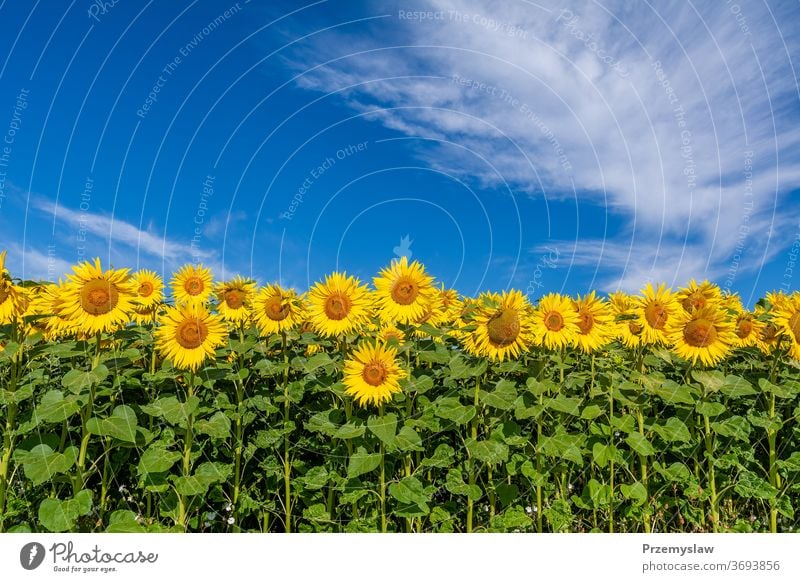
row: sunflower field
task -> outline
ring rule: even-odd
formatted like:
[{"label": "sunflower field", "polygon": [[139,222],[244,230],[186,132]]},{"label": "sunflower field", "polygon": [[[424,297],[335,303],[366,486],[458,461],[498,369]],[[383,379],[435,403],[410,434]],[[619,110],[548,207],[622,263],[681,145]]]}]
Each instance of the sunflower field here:
[{"label": "sunflower field", "polygon": [[203,265],[186,265],[173,275],[167,289],[156,272],[102,267],[99,260],[81,263],[58,285],[23,281],[7,272],[4,253],[0,254],[0,532],[617,532],[796,531],[800,478],[800,294],[770,293],[749,312],[738,298],[705,281],[674,290],[649,284],[638,294],[545,295],[532,302],[518,290],[464,297],[437,284],[418,261],[395,260],[368,285],[344,273],[333,273],[304,293],[240,278],[216,283]]}]

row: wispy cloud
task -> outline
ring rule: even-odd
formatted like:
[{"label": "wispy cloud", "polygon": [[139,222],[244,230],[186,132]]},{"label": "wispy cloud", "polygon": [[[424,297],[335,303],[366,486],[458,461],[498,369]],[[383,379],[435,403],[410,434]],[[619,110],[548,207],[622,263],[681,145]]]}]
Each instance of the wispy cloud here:
[{"label": "wispy cloud", "polygon": [[[601,268],[614,269],[621,286],[640,285],[638,279],[722,275],[741,242],[740,229],[747,228],[746,247],[754,269],[763,257],[771,257],[786,240],[773,235],[795,210],[785,196],[800,185],[798,82],[792,64],[800,39],[786,24],[798,17],[796,5],[742,4],[735,13],[724,2],[625,3],[492,3],[490,10],[482,0],[417,2],[413,10],[431,12],[427,19],[408,18],[408,6],[385,2],[379,9],[392,13],[391,34],[331,34],[297,52],[292,63],[301,71],[300,86],[324,92],[341,91],[347,104],[391,129],[408,135],[455,142],[462,148],[420,141],[417,146],[431,165],[496,186],[506,181],[535,196],[557,197],[572,191],[626,218],[623,228],[609,235],[607,248],[625,249],[624,260],[604,253]],[[492,161],[493,169],[480,162],[478,155]],[[336,61],[323,67],[313,67],[332,58]]]}]

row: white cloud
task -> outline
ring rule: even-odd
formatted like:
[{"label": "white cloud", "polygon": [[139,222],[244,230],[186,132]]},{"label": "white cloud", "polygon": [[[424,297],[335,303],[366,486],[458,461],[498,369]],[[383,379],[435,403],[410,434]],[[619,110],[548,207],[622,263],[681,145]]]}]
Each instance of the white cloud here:
[{"label": "white cloud", "polygon": [[723,275],[738,245],[741,226],[749,229],[747,245],[753,261],[747,268],[758,268],[761,256],[773,256],[786,237],[766,239],[789,214],[784,194],[800,185],[798,110],[798,85],[789,59],[797,54],[798,35],[786,36],[792,8],[742,3],[738,15],[725,3],[627,3],[502,2],[431,0],[414,8],[435,11],[440,17],[422,22],[397,18],[387,19],[393,35],[329,35],[294,56],[297,68],[308,68],[340,56],[347,57],[300,77],[301,86],[327,92],[358,84],[343,93],[348,104],[391,129],[410,135],[456,142],[487,158],[501,172],[500,176],[458,147],[419,143],[430,165],[495,186],[505,181],[536,196],[558,196],[573,189],[624,216],[627,223],[607,241],[612,249],[634,249],[621,261],[604,254],[602,267],[613,269],[621,284],[639,286],[638,279]]}]

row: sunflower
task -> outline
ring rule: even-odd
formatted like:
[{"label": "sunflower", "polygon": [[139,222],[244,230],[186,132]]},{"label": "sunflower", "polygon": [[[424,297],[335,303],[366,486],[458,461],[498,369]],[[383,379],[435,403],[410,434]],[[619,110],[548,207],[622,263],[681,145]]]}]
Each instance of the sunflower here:
[{"label": "sunflower", "polygon": [[557,293],[552,293],[542,296],[534,313],[534,323],[539,343],[550,349],[562,348],[574,342],[579,331],[579,316],[575,311],[569,298]]},{"label": "sunflower", "polygon": [[393,341],[402,346],[406,342],[406,337],[405,333],[393,324],[389,323],[390,324],[385,324],[376,330],[376,335],[379,340],[386,344],[388,344]]},{"label": "sunflower", "polygon": [[366,341],[360,345],[344,363],[344,377],[345,393],[354,397],[360,406],[371,404],[378,406],[385,402],[391,400],[393,394],[402,391],[398,382],[408,374],[401,366],[396,357],[396,349],[388,347],[380,343],[373,344]]},{"label": "sunflower", "polygon": [[464,337],[465,349],[473,354],[487,357],[491,360],[503,361],[506,357],[517,358],[533,344],[535,336],[531,314],[531,307],[527,299],[519,290],[501,293],[484,293],[479,298],[480,306],[471,321],[476,330]]},{"label": "sunflower", "polygon": [[195,266],[191,265],[185,265],[176,272],[171,281],[171,285],[174,298],[177,305],[200,305],[207,302],[212,292],[212,275],[210,269],[199,265]]},{"label": "sunflower", "polygon": [[774,320],[769,320],[765,321],[768,312],[762,306],[756,306],[755,311],[755,315],[757,320],[762,322],[763,327],[756,344],[759,349],[765,354],[770,355],[780,344],[783,337],[783,328],[777,325]]},{"label": "sunflower", "polygon": [[670,319],[666,332],[669,343],[673,344],[673,351],[679,356],[690,361],[694,366],[699,359],[702,364],[709,367],[714,365],[726,357],[737,340],[734,325],[726,312],[710,305],[690,311],[682,311]]},{"label": "sunflower", "polygon": [[217,311],[224,320],[236,326],[244,326],[251,314],[253,296],[255,295],[256,287],[255,283],[240,276],[236,276],[230,281],[217,283],[214,290],[217,301]]},{"label": "sunflower", "polygon": [[74,274],[70,275],[66,285],[60,290],[62,293],[58,313],[75,326],[78,331],[86,335],[93,335],[100,332],[109,332],[122,327],[130,321],[130,316],[134,309],[136,291],[131,281],[128,269],[114,269],[102,270],[100,261],[97,257],[93,263],[85,262],[73,267]]},{"label": "sunflower", "polygon": [[753,312],[743,311],[734,316],[734,329],[737,339],[735,342],[736,347],[745,347],[758,345],[759,339],[764,333],[765,324],[757,319]]},{"label": "sunflower", "polygon": [[262,336],[280,333],[292,329],[301,323],[304,311],[302,302],[294,290],[285,290],[277,285],[270,284],[264,287],[258,292],[253,301],[253,318]]},{"label": "sunflower", "polygon": [[609,301],[615,324],[615,337],[621,341],[627,348],[637,348],[643,344],[643,328],[638,322],[634,310],[636,302],[636,298],[622,291],[617,291],[609,295]]},{"label": "sunflower", "polygon": [[573,306],[578,316],[578,331],[575,341],[577,345],[582,351],[589,353],[603,347],[613,339],[613,320],[611,309],[606,301],[601,298],[597,298],[595,292],[593,291],[581,299],[580,295],[577,300],[573,301]]},{"label": "sunflower", "polygon": [[636,298],[636,304],[635,313],[637,317],[636,321],[642,328],[642,341],[647,344],[661,344],[667,342],[666,328],[672,318],[678,314],[680,308],[671,291],[664,283],[660,284],[656,290],[651,282],[642,291],[642,296]]},{"label": "sunflower", "polygon": [[21,289],[12,283],[10,275],[5,267],[5,262],[7,251],[3,250],[0,254],[0,324],[6,324],[11,322],[18,313]]},{"label": "sunflower", "polygon": [[391,265],[381,271],[379,276],[374,278],[379,318],[386,322],[410,323],[422,317],[436,297],[436,290],[433,284],[433,278],[426,274],[423,265],[416,261],[409,264],[406,256],[400,259],[392,261]]},{"label": "sunflower", "polygon": [[145,313],[150,311],[163,301],[163,280],[154,271],[142,269],[132,275],[131,280],[136,291],[135,308],[137,313]]},{"label": "sunflower", "polygon": [[796,360],[800,360],[800,297],[794,295],[787,298],[783,304],[773,312],[773,321],[776,326],[782,330],[789,340],[789,355]]},{"label": "sunflower", "polygon": [[166,307],[165,311],[159,319],[160,325],[155,332],[156,347],[163,357],[170,359],[177,368],[196,371],[205,360],[214,357],[215,349],[224,343],[226,330],[221,318],[208,312],[203,305],[193,306],[184,305],[180,307]]},{"label": "sunflower", "polygon": [[344,273],[333,273],[325,278],[324,282],[318,282],[308,292],[308,317],[314,328],[320,335],[331,337],[343,334],[348,334],[358,330],[368,322],[370,315],[370,294],[369,289],[353,276],[348,276]]},{"label": "sunflower", "polygon": [[692,279],[687,287],[682,288],[675,294],[675,298],[681,305],[685,311],[690,312],[705,307],[710,304],[719,304],[722,299],[722,294],[720,288],[707,280],[698,285],[694,279]]}]

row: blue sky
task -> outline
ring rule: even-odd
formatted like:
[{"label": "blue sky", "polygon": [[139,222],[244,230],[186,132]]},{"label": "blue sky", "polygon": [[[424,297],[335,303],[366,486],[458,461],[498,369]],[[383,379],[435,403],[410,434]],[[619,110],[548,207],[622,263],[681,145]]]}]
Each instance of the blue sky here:
[{"label": "blue sky", "polygon": [[729,1],[685,2],[374,1],[266,2],[77,1],[60,3],[0,1],[0,246],[10,249],[8,262],[16,276],[56,280],[76,261],[96,256],[116,266],[149,267],[167,275],[181,263],[203,261],[221,278],[239,273],[302,288],[332,270],[344,270],[367,279],[401,253],[422,261],[439,280],[466,293],[517,287],[535,299],[546,291],[635,290],[652,280],[680,286],[691,277],[712,279],[751,302],[770,288],[800,289],[798,189],[800,185],[799,7],[796,2]]}]

